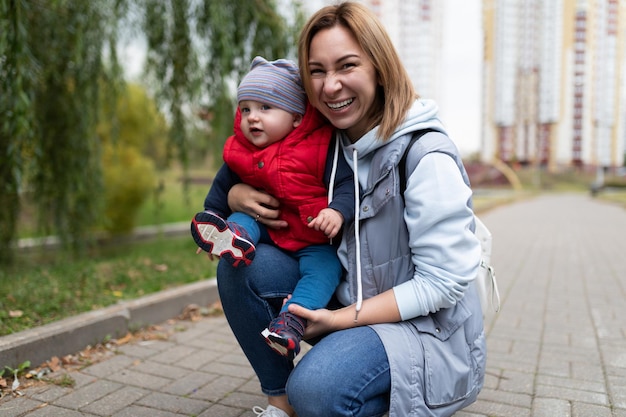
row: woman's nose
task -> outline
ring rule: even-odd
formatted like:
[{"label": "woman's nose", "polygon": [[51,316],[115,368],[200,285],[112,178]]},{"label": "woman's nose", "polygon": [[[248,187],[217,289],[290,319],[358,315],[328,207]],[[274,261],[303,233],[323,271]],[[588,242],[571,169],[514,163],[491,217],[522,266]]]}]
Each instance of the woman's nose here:
[{"label": "woman's nose", "polygon": [[324,81],[323,89],[325,94],[331,96],[335,93],[341,89],[342,85],[340,79],[336,73],[330,73],[330,72],[326,74]]}]

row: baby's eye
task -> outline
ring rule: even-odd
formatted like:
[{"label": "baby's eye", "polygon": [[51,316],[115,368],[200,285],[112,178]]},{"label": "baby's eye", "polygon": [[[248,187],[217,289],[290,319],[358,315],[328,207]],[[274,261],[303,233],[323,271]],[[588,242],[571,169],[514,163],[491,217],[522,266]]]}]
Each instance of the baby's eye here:
[{"label": "baby's eye", "polygon": [[262,105],[261,106],[261,110],[270,110],[272,107],[268,105],[264,104]]},{"label": "baby's eye", "polygon": [[251,110],[247,107],[242,107],[241,109],[240,107],[240,112],[242,113],[246,113],[250,111]]}]

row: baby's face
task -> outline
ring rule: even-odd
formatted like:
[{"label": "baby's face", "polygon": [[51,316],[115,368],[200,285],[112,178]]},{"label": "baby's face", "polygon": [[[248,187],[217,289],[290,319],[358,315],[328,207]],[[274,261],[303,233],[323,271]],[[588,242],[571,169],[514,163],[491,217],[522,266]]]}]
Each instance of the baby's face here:
[{"label": "baby's face", "polygon": [[266,147],[283,139],[299,125],[302,119],[301,115],[291,113],[279,108],[260,102],[248,100],[244,100],[239,103],[239,107],[241,114],[241,119],[240,128],[246,138],[254,145],[260,148]]}]

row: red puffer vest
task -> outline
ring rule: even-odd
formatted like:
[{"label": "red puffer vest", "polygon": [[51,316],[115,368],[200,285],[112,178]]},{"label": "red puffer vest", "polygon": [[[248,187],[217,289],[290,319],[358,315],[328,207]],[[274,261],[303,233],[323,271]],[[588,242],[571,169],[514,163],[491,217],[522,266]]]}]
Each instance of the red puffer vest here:
[{"label": "red puffer vest", "polygon": [[329,243],[328,238],[321,232],[311,229],[307,226],[308,222],[315,218],[321,209],[328,207],[327,189],[323,181],[328,149],[332,137],[333,127],[323,119],[317,110],[308,104],[302,123],[285,138],[264,148],[259,148],[251,144],[244,136],[240,129],[241,113],[237,110],[234,127],[235,134],[227,139],[224,147],[223,158],[227,165],[241,178],[243,182],[268,193],[280,201],[281,219],[288,223],[288,228],[277,230],[268,228],[269,234],[277,246],[290,251],[296,251],[312,244]]}]

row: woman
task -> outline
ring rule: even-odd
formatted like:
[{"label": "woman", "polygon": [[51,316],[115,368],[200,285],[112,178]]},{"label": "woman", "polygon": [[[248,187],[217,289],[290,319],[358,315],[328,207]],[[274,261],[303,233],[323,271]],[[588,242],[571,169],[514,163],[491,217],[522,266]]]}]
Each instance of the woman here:
[{"label": "woman", "polygon": [[[298,275],[296,262],[287,255],[268,247],[259,247],[253,267],[241,271],[225,267],[223,261],[218,268],[218,284],[225,313],[234,333],[255,370],[270,406],[259,415],[280,417],[369,416],[448,416],[475,401],[484,381],[485,342],[480,304],[472,282],[478,271],[480,246],[472,231],[474,226],[469,183],[456,148],[441,134],[441,147],[423,157],[413,172],[407,174],[405,193],[397,166],[414,132],[428,129],[446,133],[433,102],[419,99],[383,26],[366,7],[350,2],[323,8],[311,17],[301,33],[299,44],[299,66],[309,101],[336,127],[346,159],[351,163],[359,186],[356,221],[345,228],[338,253],[347,274],[337,293],[341,308],[310,311],[292,304],[290,311],[308,320],[305,338],[321,338],[294,369],[291,362],[273,356],[257,333],[274,316],[295,285]],[[276,199],[240,184],[229,193],[230,208],[256,216],[269,227],[286,227],[278,218]]]}]

